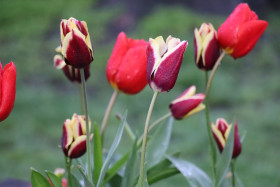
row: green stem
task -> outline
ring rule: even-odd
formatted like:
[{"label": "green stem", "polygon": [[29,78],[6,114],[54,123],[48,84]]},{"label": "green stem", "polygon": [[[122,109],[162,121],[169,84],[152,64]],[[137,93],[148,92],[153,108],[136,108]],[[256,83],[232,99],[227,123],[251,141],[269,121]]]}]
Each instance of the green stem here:
[{"label": "green stem", "polygon": [[[158,124],[166,119],[171,116],[171,114],[169,111],[168,113],[158,119],[150,125],[149,130],[149,131],[156,127]],[[139,139],[137,143],[138,147],[140,145],[143,139],[143,135],[144,136],[143,134]]]},{"label": "green stem", "polygon": [[71,174],[71,165],[72,159],[69,158],[69,161],[68,158],[68,157],[65,156],[65,162],[67,174],[67,181],[68,179],[67,187],[71,187],[71,176],[70,178]]},{"label": "green stem", "polygon": [[147,141],[147,137],[149,129],[149,125],[151,116],[154,106],[156,99],[159,93],[159,92],[155,91],[153,96],[150,105],[147,115],[144,131],[143,140],[141,152],[140,172],[139,181],[140,187],[143,187],[144,181],[145,162],[146,145]]},{"label": "green stem", "polygon": [[87,153],[87,157],[88,175],[88,180],[91,181],[92,177],[91,165],[91,161],[90,138],[90,132],[89,121],[88,112],[87,99],[86,86],[84,73],[84,69],[80,69],[80,73],[82,82],[82,87],[83,103],[85,113],[86,125],[86,139]]},{"label": "green stem", "polygon": [[235,165],[234,160],[231,160],[231,166],[232,180],[232,187],[235,187]]},{"label": "green stem", "polygon": [[80,105],[82,114],[84,114],[85,113],[84,108],[83,95],[83,88],[82,84],[78,84],[79,88],[80,98]]},{"label": "green stem", "polygon": [[[128,121],[125,121],[125,126],[124,127],[128,135],[131,139],[134,143],[136,137],[131,128],[130,129],[130,125],[126,122]],[[121,121],[123,120],[123,118],[121,114],[117,114],[116,117],[118,119]]]},{"label": "green stem", "polygon": [[106,130],[107,122],[108,120],[114,104],[118,95],[119,91],[118,90],[114,90],[113,94],[112,95],[106,110],[102,123],[100,132],[102,143],[104,139],[105,128]]},{"label": "green stem", "polygon": [[205,74],[206,82],[205,101],[205,105],[206,105],[205,109],[206,115],[206,122],[208,137],[211,151],[212,161],[212,172],[213,186],[215,187],[217,186],[216,182],[216,156],[216,148],[214,142],[214,140],[211,129],[209,109],[210,93],[210,91],[214,75],[215,75],[217,69],[226,53],[223,51],[219,58],[217,60],[215,64],[209,77],[208,79],[208,74],[207,70]]}]

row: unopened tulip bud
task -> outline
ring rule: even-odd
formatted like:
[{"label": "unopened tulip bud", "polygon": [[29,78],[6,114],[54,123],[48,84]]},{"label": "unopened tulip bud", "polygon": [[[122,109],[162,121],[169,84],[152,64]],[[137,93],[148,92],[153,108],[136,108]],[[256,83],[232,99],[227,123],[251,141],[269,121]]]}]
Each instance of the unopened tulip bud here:
[{"label": "unopened tulip bud", "polygon": [[194,33],[194,44],[195,62],[198,67],[199,68],[207,71],[212,69],[220,55],[220,49],[216,34],[216,32],[212,24],[208,23],[203,23],[200,28],[199,31],[196,27]]},{"label": "unopened tulip bud", "polygon": [[64,57],[67,64],[71,65],[76,68],[84,68],[90,64],[93,60],[93,50],[88,31],[87,25],[85,21],[81,21],[77,20],[76,19],[71,17],[67,20],[63,19],[61,22],[60,26],[61,46],[61,51]]},{"label": "unopened tulip bud", "polygon": [[147,77],[149,85],[154,91],[165,92],[171,90],[174,86],[177,79],[178,75],[181,65],[184,53],[188,43],[187,41],[180,41],[180,39],[169,36],[165,42],[162,36],[149,40],[149,44],[147,50],[147,55],[148,59],[147,66]]},{"label": "unopened tulip bud", "polygon": [[169,105],[169,108],[174,118],[179,120],[185,118],[202,110],[206,107],[205,106],[202,102],[204,100],[205,96],[204,94],[195,94],[196,90],[196,86],[192,86],[185,91],[176,99]]},{"label": "unopened tulip bud", "polygon": [[[216,120],[216,125],[212,123],[211,126],[212,132],[217,144],[220,151],[221,152],[222,152],[226,144],[232,126],[231,124],[229,125],[224,119],[220,118]],[[242,149],[238,131],[238,129],[236,121],[235,120],[234,129],[234,144],[233,149],[232,158],[236,158],[241,152]]]},{"label": "unopened tulip bud", "polygon": [[[66,119],[64,122],[63,127],[62,146],[63,151],[65,155],[66,156],[70,158],[77,158],[83,155],[86,151],[86,129],[85,118],[86,117],[75,114],[73,114],[72,119]],[[89,125],[91,125],[90,121],[89,120]]]}]

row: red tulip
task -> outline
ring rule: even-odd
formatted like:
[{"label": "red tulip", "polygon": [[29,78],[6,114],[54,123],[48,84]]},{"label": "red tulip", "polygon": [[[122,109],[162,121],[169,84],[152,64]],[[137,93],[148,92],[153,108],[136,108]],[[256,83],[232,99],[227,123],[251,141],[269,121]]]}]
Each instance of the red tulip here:
[{"label": "red tulip", "polygon": [[[226,144],[229,134],[230,131],[232,127],[231,123],[230,126],[224,119],[220,118],[216,120],[216,125],[212,123],[211,126],[212,132],[218,146],[220,152],[222,152]],[[236,158],[241,152],[242,148],[241,149],[241,144],[239,136],[238,129],[236,121],[235,120],[234,129],[234,145],[233,149],[232,158]]]},{"label": "red tulip", "polygon": [[13,62],[11,62],[5,65],[4,70],[0,61],[0,121],[2,121],[8,117],[12,110],[14,106],[15,97],[16,93],[16,67]]},{"label": "red tulip", "polygon": [[147,59],[146,54],[147,42],[143,40],[135,40],[131,38],[128,39],[125,33],[121,32],[118,36],[114,48],[110,57],[108,61],[106,72],[107,74],[107,78],[109,82],[114,89],[118,90],[127,94],[135,94],[141,91],[147,84],[147,79],[146,75],[147,69]]},{"label": "red tulip", "polygon": [[239,58],[244,56],[251,51],[265,30],[268,25],[268,22],[263,20],[258,20],[258,17],[256,13],[250,10],[249,6],[245,3],[240,3],[235,9],[223,24],[219,28],[217,33],[219,42],[222,48],[230,55],[234,58]]},{"label": "red tulip", "polygon": [[192,86],[186,90],[177,98],[169,105],[169,108],[173,117],[178,120],[189,117],[189,116],[194,114],[204,109],[206,107],[205,106],[202,102],[204,99],[205,95],[203,94],[195,94],[196,90],[196,86]]},{"label": "red tulip", "polygon": [[67,64],[71,65],[76,68],[83,68],[89,65],[93,60],[93,52],[92,45],[90,39],[90,34],[89,36],[87,25],[85,21],[81,21],[77,20],[76,19],[71,17],[67,20],[63,19],[61,22],[60,26],[61,46],[61,51],[64,57]]},{"label": "red tulip", "polygon": [[177,79],[178,75],[181,65],[184,53],[188,43],[187,41],[180,41],[180,39],[169,36],[165,42],[162,36],[160,36],[154,39],[150,38],[149,44],[147,50],[148,61],[147,68],[147,77],[149,85],[154,91],[163,92],[167,92],[173,88]]},{"label": "red tulip", "polygon": [[[81,69],[75,68],[73,66],[66,64],[61,55],[55,55],[54,58],[54,67],[57,69],[62,69],[65,75],[70,81],[74,83],[79,83],[80,85],[81,81],[80,70]],[[89,77],[90,75],[89,68],[90,70],[90,65],[89,65],[85,67],[83,71],[84,71],[85,79],[86,81]]]}]

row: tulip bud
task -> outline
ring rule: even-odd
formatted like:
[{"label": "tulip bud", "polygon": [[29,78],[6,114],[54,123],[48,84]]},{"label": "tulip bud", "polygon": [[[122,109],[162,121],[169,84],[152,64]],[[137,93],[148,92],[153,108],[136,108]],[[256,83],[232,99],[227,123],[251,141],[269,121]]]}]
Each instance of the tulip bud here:
[{"label": "tulip bud", "polygon": [[[62,69],[65,75],[70,81],[74,83],[79,83],[80,85],[81,81],[80,70],[78,68],[74,68],[73,66],[66,64],[61,55],[55,55],[54,58],[54,67],[57,69]],[[84,71],[85,79],[86,80],[88,79],[90,75],[89,68],[90,65],[89,65],[85,67],[83,71]]]},{"label": "tulip bud", "polygon": [[71,17],[67,20],[63,19],[60,24],[61,46],[62,47],[61,51],[64,57],[67,64],[71,65],[76,68],[83,68],[89,65],[93,60],[93,52],[92,45],[90,39],[86,22],[77,20],[76,19]]},{"label": "tulip bud", "polygon": [[13,62],[11,62],[5,65],[4,70],[0,61],[0,121],[2,121],[8,117],[12,110],[14,106],[15,97],[16,93],[16,67]]},{"label": "tulip bud", "polygon": [[[212,123],[211,126],[212,132],[217,144],[220,151],[221,152],[222,152],[226,144],[230,132],[232,125],[230,124],[229,126],[228,124],[224,119],[220,118],[216,120],[216,125]],[[238,129],[236,121],[235,120],[234,129],[234,144],[233,149],[232,158],[236,158],[241,152],[241,144],[239,136]]]},{"label": "tulip bud", "polygon": [[171,90],[174,86],[178,76],[179,71],[182,61],[185,50],[189,42],[185,41],[180,42],[180,39],[169,36],[165,42],[162,36],[160,36],[154,39],[150,38],[149,43],[147,50],[148,63],[147,66],[147,77],[149,85],[154,91],[165,92]]},{"label": "tulip bud", "polygon": [[216,32],[212,24],[208,23],[203,23],[200,28],[199,31],[196,27],[194,33],[194,44],[195,62],[198,67],[198,68],[203,69],[207,71],[212,69],[220,55],[220,49],[216,34]]},{"label": "tulip bud", "polygon": [[[62,148],[65,155],[66,156],[70,158],[77,158],[83,155],[86,151],[86,127],[85,116],[81,116],[76,114],[73,114],[72,119],[66,119],[64,122],[63,127],[62,144]],[[91,125],[91,123],[89,120],[89,125]]]},{"label": "tulip bud", "polygon": [[121,32],[118,36],[113,50],[108,62],[106,70],[107,78],[109,82],[113,88],[127,94],[135,94],[141,91],[147,84],[146,71],[147,73],[147,58],[146,54],[147,42],[143,40],[137,40],[130,38],[128,39],[125,33]]},{"label": "tulip bud", "polygon": [[191,86],[191,87],[184,91],[178,98],[171,102],[171,103],[169,106],[169,108],[174,118],[178,120],[189,117],[189,116],[198,112],[204,109],[206,107],[205,106],[202,102],[204,99],[204,94],[195,94],[196,90],[196,88],[195,86]]},{"label": "tulip bud", "polygon": [[226,20],[219,28],[217,33],[219,42],[221,47],[230,55],[234,58],[239,58],[244,56],[251,51],[265,30],[268,25],[268,22],[263,20],[258,20],[258,17],[256,13],[250,10],[249,6],[245,3],[240,3],[234,10],[231,14]]}]

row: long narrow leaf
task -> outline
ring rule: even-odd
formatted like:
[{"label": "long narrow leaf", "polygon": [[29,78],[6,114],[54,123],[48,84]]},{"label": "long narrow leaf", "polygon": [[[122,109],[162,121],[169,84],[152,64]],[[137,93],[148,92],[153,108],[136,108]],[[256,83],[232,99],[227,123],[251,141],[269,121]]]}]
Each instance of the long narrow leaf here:
[{"label": "long narrow leaf", "polygon": [[115,163],[114,163],[112,167],[108,170],[104,180],[104,183],[106,183],[117,174],[117,173],[124,165],[127,161],[130,154],[130,152],[128,152]]},{"label": "long narrow leaf", "polygon": [[150,185],[159,181],[175,175],[181,172],[175,167],[169,167],[171,168],[167,168],[158,172],[158,173],[153,174],[155,175],[151,175],[147,177],[148,181],[148,182]]},{"label": "long narrow leaf", "polygon": [[85,172],[81,167],[77,167],[78,170],[82,176],[84,180],[84,187],[93,187],[93,183],[92,185],[90,181],[89,183],[89,181],[86,175],[85,176]]},{"label": "long narrow leaf", "polygon": [[103,181],[105,175],[107,171],[112,158],[119,144],[124,130],[124,126],[127,114],[127,112],[125,112],[123,121],[122,122],[118,129],[114,140],[110,149],[109,150],[107,157],[104,162],[96,187],[100,187]]},{"label": "long narrow leaf", "polygon": [[154,165],[158,163],[162,159],[165,154],[169,144],[172,130],[173,121],[173,117],[170,117],[167,123],[168,124],[161,125],[160,128],[158,128],[154,135],[151,138],[147,146],[147,153],[146,157],[147,163],[147,168],[149,168]]},{"label": "long narrow leaf", "polygon": [[137,163],[138,165],[137,158],[137,139],[136,137],[133,145],[132,150],[129,156],[129,158],[127,162],[123,178],[121,187],[126,187],[133,186],[136,169]]},{"label": "long narrow leaf", "polygon": [[218,186],[222,187],[222,182],[228,171],[229,170],[230,162],[232,158],[233,147],[234,141],[234,127],[233,125],[230,131],[228,139],[225,147],[221,155],[218,157],[216,171],[216,181],[218,181]]},{"label": "long narrow leaf", "polygon": [[173,164],[182,174],[184,176],[191,186],[192,187],[211,187],[211,181],[205,172],[192,163],[187,161],[176,158],[175,157],[167,156],[167,157]]},{"label": "long narrow leaf", "polygon": [[68,175],[71,175],[67,178],[69,179],[68,183],[69,181],[69,186],[72,187],[82,187],[78,179],[71,173]]},{"label": "long narrow leaf", "polygon": [[98,179],[100,175],[101,169],[103,164],[102,157],[102,145],[101,138],[97,124],[94,124],[94,165],[93,178],[94,184],[96,187]]},{"label": "long narrow leaf", "polygon": [[54,187],[62,187],[61,179],[59,178],[53,173],[49,171],[45,171],[47,175],[51,181]]},{"label": "long narrow leaf", "polygon": [[32,170],[31,175],[31,181],[32,187],[51,187],[51,185],[49,181],[41,174],[33,169],[30,170]]}]

